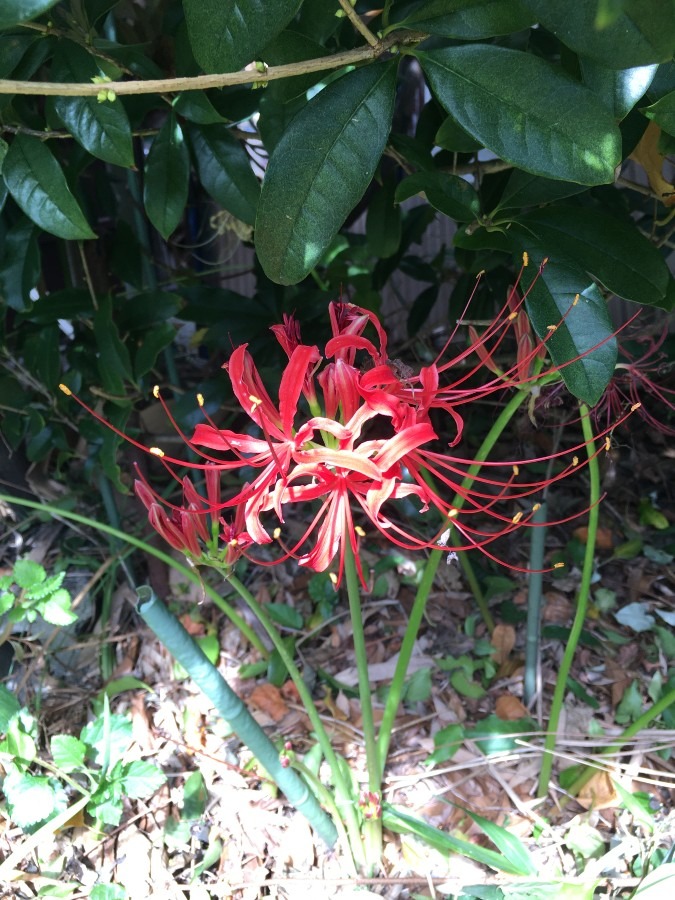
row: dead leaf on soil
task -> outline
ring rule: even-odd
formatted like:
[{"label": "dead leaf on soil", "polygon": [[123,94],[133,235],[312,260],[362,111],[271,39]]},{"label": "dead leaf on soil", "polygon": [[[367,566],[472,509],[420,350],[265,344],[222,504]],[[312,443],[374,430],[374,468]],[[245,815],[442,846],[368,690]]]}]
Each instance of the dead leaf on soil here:
[{"label": "dead leaf on soil", "polygon": [[515,631],[513,627],[509,625],[498,624],[495,627],[491,637],[491,644],[495,649],[492,655],[495,662],[500,665],[506,662],[515,645]]},{"label": "dead leaf on soil", "polygon": [[498,697],[495,704],[495,713],[499,719],[507,721],[514,721],[528,716],[529,712],[522,702],[518,698],[511,694],[507,693]]},{"label": "dead leaf on soil", "polygon": [[585,809],[603,809],[616,806],[618,801],[618,796],[609,773],[603,771],[599,771],[594,774],[590,780],[580,791],[577,797],[577,802]]},{"label": "dead leaf on soil", "polygon": [[249,699],[262,711],[271,717],[276,722],[280,721],[288,712],[288,707],[281,694],[280,690],[272,684],[267,683],[256,686],[252,692]]}]

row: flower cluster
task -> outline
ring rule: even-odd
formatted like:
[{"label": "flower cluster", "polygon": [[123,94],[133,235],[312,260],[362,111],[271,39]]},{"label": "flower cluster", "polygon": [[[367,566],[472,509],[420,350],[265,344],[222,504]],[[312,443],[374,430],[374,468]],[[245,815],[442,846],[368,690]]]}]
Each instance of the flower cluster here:
[{"label": "flower cluster", "polygon": [[[249,423],[237,431],[219,427],[207,417],[184,442],[201,458],[197,463],[171,458],[158,448],[149,449],[182,485],[183,505],[171,507],[140,479],[135,489],[148,511],[151,525],[173,546],[195,561],[230,566],[241,553],[251,557],[255,547],[277,543],[277,561],[291,557],[314,571],[324,571],[337,559],[337,582],[342,578],[347,541],[358,563],[358,545],[367,528],[405,550],[445,547],[448,554],[475,547],[493,559],[492,543],[530,523],[537,504],[531,501],[548,485],[562,479],[586,462],[583,444],[538,459],[483,462],[475,472],[475,460],[453,453],[463,438],[465,406],[507,388],[528,391],[536,384],[547,342],[534,340],[524,326],[523,298],[514,288],[501,312],[482,334],[472,331],[470,344],[447,359],[455,332],[437,358],[415,372],[389,359],[386,334],[375,313],[347,302],[332,302],[329,307],[331,336],[323,349],[302,343],[299,325],[291,315],[272,329],[287,358],[276,401],[268,394],[246,344],[235,348],[226,366],[235,398]],[[519,342],[517,360],[505,372],[494,365],[495,353],[514,330]],[[221,498],[221,475],[229,472],[249,479],[231,497]],[[206,497],[200,496],[189,477],[178,479],[176,466],[193,470],[205,481]],[[549,462],[547,477],[520,478],[521,471],[528,463]],[[441,442],[434,423],[454,429],[449,444]],[[299,535],[290,539],[286,521],[303,522]],[[432,525],[425,530],[423,514],[433,509]],[[448,528],[456,529],[457,539],[448,547]],[[407,501],[404,517],[397,501]],[[420,515],[410,515],[410,500]],[[548,367],[547,379],[557,370]]]}]

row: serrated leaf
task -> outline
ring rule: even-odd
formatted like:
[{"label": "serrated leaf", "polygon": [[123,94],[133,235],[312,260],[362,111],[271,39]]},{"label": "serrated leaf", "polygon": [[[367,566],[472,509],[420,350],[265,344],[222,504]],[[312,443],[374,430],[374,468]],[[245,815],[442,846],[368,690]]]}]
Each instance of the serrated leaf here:
[{"label": "serrated leaf", "polygon": [[8,690],[4,684],[0,684],[0,734],[4,734],[7,730],[9,723],[12,718],[20,709],[20,703],[12,692]]},{"label": "serrated leaf", "polygon": [[145,798],[152,794],[166,782],[166,775],[154,764],[141,760],[132,762],[124,767],[121,784],[126,795],[133,799]]},{"label": "serrated leaf", "polygon": [[269,278],[282,284],[293,284],[302,280],[318,262],[350,212],[363,195],[372,178],[385,146],[391,125],[395,92],[396,61],[368,65],[347,73],[326,87],[298,112],[272,154],[265,175],[256,224],[256,248],[261,265]]},{"label": "serrated leaf", "polygon": [[580,64],[584,83],[600,97],[617,120],[622,120],[641,98],[649,87],[658,69],[658,65],[652,65],[621,69],[609,68],[589,59],[581,57]]},{"label": "serrated leaf", "polygon": [[20,559],[15,562],[13,569],[14,580],[19,587],[25,590],[30,590],[37,587],[45,581],[46,577],[46,572],[42,565],[30,559]]},{"label": "serrated leaf", "polygon": [[562,257],[573,261],[591,274],[609,290],[622,298],[645,304],[667,308],[666,295],[670,279],[668,267],[658,250],[633,226],[595,209],[566,206],[556,206],[533,211],[521,217],[520,222],[535,235],[536,239],[553,259],[558,251]]},{"label": "serrated leaf", "polygon": [[534,23],[535,17],[521,0],[428,0],[420,5],[401,22],[396,23],[396,27],[411,29],[463,40],[481,40],[488,37],[512,33],[527,28]]},{"label": "serrated leaf", "polygon": [[4,0],[0,6],[0,29],[9,29],[20,23],[28,21],[38,17],[56,4],[59,0]]},{"label": "serrated leaf", "polygon": [[671,91],[655,103],[640,110],[646,117],[654,121],[666,132],[671,135],[675,135],[675,91]]},{"label": "serrated leaf", "polygon": [[621,137],[613,117],[593,93],[545,61],[528,53],[490,45],[471,45],[416,53],[433,91],[441,104],[464,129],[501,158],[535,174],[590,185],[614,182],[614,170],[621,160]]},{"label": "serrated leaf", "polygon": [[195,58],[204,71],[211,73],[228,72],[238,70],[259,57],[262,50],[292,20],[300,5],[301,0],[227,0],[182,0],[190,44]]},{"label": "serrated leaf", "polygon": [[65,577],[65,571],[63,571],[47,577],[45,573],[45,578],[30,588],[28,592],[29,599],[34,600],[40,600],[55,592],[60,588]]},{"label": "serrated leaf", "polygon": [[250,225],[254,224],[260,189],[258,181],[252,171],[247,155],[239,142],[232,135],[226,125],[211,125],[209,126],[191,126],[188,133],[195,156],[198,174],[202,184],[211,197],[240,220]]},{"label": "serrated leaf", "polygon": [[61,167],[46,145],[37,138],[22,133],[14,137],[4,161],[2,173],[7,189],[19,206],[30,219],[46,231],[67,240],[91,239],[97,237],[89,226],[79,205],[70,191]]},{"label": "serrated leaf", "polygon": [[597,3],[570,3],[566,0],[522,0],[541,24],[577,53],[594,59],[611,68],[627,68],[668,61],[672,58],[675,45],[675,7],[672,0],[625,0],[617,7],[615,17],[602,28],[596,25]]},{"label": "serrated leaf", "polygon": [[50,746],[54,764],[62,771],[68,773],[79,770],[83,767],[86,750],[85,744],[74,736],[61,734],[53,736],[50,742]]},{"label": "serrated leaf", "polygon": [[189,154],[181,128],[172,112],[154,139],[147,156],[145,164],[144,195],[144,205],[150,221],[166,240],[181,221],[187,200],[188,194],[190,167]]},{"label": "serrated leaf", "polygon": [[408,176],[401,181],[396,190],[396,202],[400,203],[412,196],[422,193],[433,207],[447,216],[461,222],[475,220],[480,214],[480,200],[473,186],[460,177],[443,172],[429,170],[424,172],[418,172]]},{"label": "serrated leaf", "polygon": [[93,752],[94,761],[100,764],[106,757],[110,759],[120,759],[128,748],[132,738],[132,722],[124,716],[112,713],[109,717],[109,733],[106,734],[104,716],[102,715],[86,725],[81,731],[80,738]]},{"label": "serrated leaf", "polygon": [[4,779],[3,788],[12,820],[21,828],[28,828],[48,818],[56,809],[56,792],[48,777],[26,774],[11,773]]},{"label": "serrated leaf", "polygon": [[[605,301],[600,291],[583,269],[571,262],[552,256],[538,278],[536,267],[531,264],[525,271],[522,281],[523,290],[529,289],[526,303],[527,311],[535,331],[541,339],[547,338],[546,347],[555,365],[561,368],[561,374],[568,389],[572,394],[591,406],[597,403],[613,374],[617,359],[617,346]],[[519,250],[529,248],[533,263],[540,264],[545,254],[525,232]],[[513,241],[518,237],[518,231],[514,227],[509,232]],[[555,334],[550,335],[549,326],[556,326]],[[580,300],[574,305],[577,293]]]},{"label": "serrated leaf", "polygon": [[71,610],[71,598],[69,593],[64,589],[60,589],[53,593],[51,597],[45,602],[40,605],[40,613],[45,620],[51,624],[59,626],[67,626],[78,620],[77,614]]},{"label": "serrated leaf", "polygon": [[[79,144],[93,156],[115,165],[129,167],[134,165],[131,127],[124,107],[119,99],[100,103],[96,97],[80,97],[63,96],[54,98],[53,104],[57,115]],[[71,83],[88,82],[101,74],[93,56],[83,48],[73,42],[62,40],[58,45],[53,64],[53,80]]]}]

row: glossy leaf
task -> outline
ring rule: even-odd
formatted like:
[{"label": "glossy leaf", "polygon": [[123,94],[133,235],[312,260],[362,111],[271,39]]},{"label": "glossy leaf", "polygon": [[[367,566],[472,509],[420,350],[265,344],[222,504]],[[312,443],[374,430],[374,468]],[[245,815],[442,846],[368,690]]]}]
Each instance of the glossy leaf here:
[{"label": "glossy leaf", "polygon": [[39,280],[41,262],[36,229],[33,223],[22,216],[5,234],[3,252],[0,258],[0,294],[9,306],[20,312],[29,311],[32,306],[31,290],[35,288]]},{"label": "glossy leaf", "polygon": [[658,65],[651,65],[622,69],[615,69],[609,68],[592,60],[581,57],[580,64],[584,83],[604,102],[617,120],[623,119],[647,91],[658,69]]},{"label": "glossy leaf", "polygon": [[666,132],[671,135],[675,135],[675,91],[667,94],[655,103],[641,110],[643,114],[654,121]]},{"label": "glossy leaf", "polygon": [[378,258],[386,258],[394,254],[398,249],[401,238],[401,209],[394,203],[395,193],[395,182],[391,179],[387,179],[375,193],[369,205],[366,220],[366,231],[369,253]]},{"label": "glossy leaf", "polygon": [[211,125],[209,126],[191,126],[188,133],[195,157],[200,181],[210,196],[240,220],[250,225],[254,224],[260,188],[257,180],[251,169],[247,156],[241,145],[224,125]]},{"label": "glossy leaf", "polygon": [[[521,284],[525,291],[533,281],[527,300],[527,311],[535,331],[541,339],[545,339],[548,352],[555,365],[561,367],[561,374],[569,391],[592,407],[598,401],[613,374],[617,359],[617,347],[605,300],[586,272],[572,261],[564,260],[553,254],[541,273],[537,278],[537,267],[545,255],[540,247],[534,243],[529,233],[514,226],[509,233],[519,250],[527,248],[530,255],[530,266],[526,268]],[[550,326],[558,326],[551,336]],[[580,300],[574,306],[577,293]]]},{"label": "glossy leaf", "polygon": [[0,78],[7,78],[18,64],[25,53],[29,48],[38,38],[36,34],[4,34],[0,36]]},{"label": "glossy leaf", "polygon": [[196,124],[202,125],[217,124],[227,120],[218,112],[209,99],[206,93],[202,91],[187,91],[178,95],[173,102],[173,107],[176,113]]},{"label": "glossy leaf", "polygon": [[584,186],[577,183],[545,178],[520,170],[515,170],[509,178],[499,202],[497,209],[521,209],[547,203],[572,196],[585,190]]},{"label": "glossy leaf", "polygon": [[18,205],[30,219],[44,230],[64,239],[88,239],[96,237],[89,226],[79,205],[71,193],[60,165],[45,144],[37,138],[23,134],[15,136],[8,150],[3,166],[2,174],[8,190]]},{"label": "glossy leaf", "polygon": [[29,21],[36,18],[54,6],[59,0],[4,0],[0,6],[0,29],[7,29],[23,22]]},{"label": "glossy leaf", "polygon": [[147,156],[145,164],[144,193],[144,205],[150,221],[166,240],[181,221],[187,200],[190,170],[189,154],[181,128],[172,112],[154,139]]},{"label": "glossy leaf", "polygon": [[317,263],[350,212],[363,195],[372,178],[388,138],[393,112],[396,77],[396,61],[368,65],[347,73],[322,90],[296,115],[271,157],[264,180],[256,226],[256,249],[262,266],[269,278],[283,284],[293,284],[303,279]]},{"label": "glossy leaf", "polygon": [[451,218],[461,222],[473,220],[480,215],[480,201],[477,193],[471,184],[458,176],[438,171],[427,171],[415,173],[403,179],[396,189],[396,201],[400,203],[409,198],[418,194],[424,194],[428,202],[436,209]]},{"label": "glossy leaf", "polygon": [[572,80],[560,70],[531,54],[490,45],[471,45],[415,53],[438,100],[463,128],[501,158],[535,174],[585,184],[613,183],[615,169],[621,159],[621,138],[613,117],[592,92]]},{"label": "glossy leaf", "polygon": [[435,137],[435,143],[444,149],[452,151],[473,153],[481,147],[481,143],[477,141],[462,128],[452,116],[447,116],[441,125]]},{"label": "glossy leaf", "polygon": [[[92,155],[112,164],[127,167],[135,165],[130,124],[121,99],[100,103],[96,97],[82,97],[60,96],[53,100],[54,109],[59,118],[78,143]],[[99,69],[90,53],[71,41],[60,41],[55,55],[52,74],[53,80],[67,82],[87,82],[101,74]]]},{"label": "glossy leaf", "polygon": [[557,206],[533,211],[519,219],[553,258],[558,253],[564,259],[573,261],[591,274],[609,290],[622,298],[645,304],[669,308],[666,296],[670,279],[669,271],[659,251],[635,228],[628,223],[593,209],[564,206]]},{"label": "glossy leaf", "polygon": [[102,383],[106,392],[122,397],[125,392],[124,378],[133,382],[133,373],[128,349],[126,345],[121,339],[116,326],[112,319],[112,304],[109,297],[101,297],[98,301],[98,308],[93,317],[94,331],[98,352],[97,362]]},{"label": "glossy leaf", "polygon": [[620,69],[667,61],[672,58],[675,45],[675,7],[672,0],[623,0],[614,19],[602,28],[598,28],[596,22],[597,4],[584,2],[572,3],[567,0],[522,0],[542,25],[557,36],[566,45],[578,53],[596,60],[606,66]]},{"label": "glossy leaf", "polygon": [[300,6],[300,0],[182,0],[190,42],[195,58],[204,71],[214,73],[236,71],[258,58],[264,47],[287,26]]},{"label": "glossy leaf", "polygon": [[397,23],[398,27],[465,40],[478,40],[498,35],[508,34],[525,29],[534,23],[535,17],[521,0],[427,0],[402,21]]}]

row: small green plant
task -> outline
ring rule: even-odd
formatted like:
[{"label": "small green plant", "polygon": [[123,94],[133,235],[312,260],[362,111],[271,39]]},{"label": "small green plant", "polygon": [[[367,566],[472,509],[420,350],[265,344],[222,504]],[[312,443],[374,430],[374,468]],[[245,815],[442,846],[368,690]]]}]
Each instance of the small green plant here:
[{"label": "small green plant", "polygon": [[59,626],[71,625],[77,618],[71,607],[71,598],[69,593],[62,585],[67,572],[63,571],[48,576],[43,566],[29,559],[19,559],[14,564],[11,574],[0,577],[0,615],[4,620],[4,625],[0,634],[0,644],[8,640],[14,625],[20,621],[34,622],[39,614],[48,623]]},{"label": "small green plant", "polygon": [[86,799],[85,810],[98,830],[119,824],[125,798],[137,799],[149,797],[165,782],[165,775],[153,764],[142,760],[124,761],[132,740],[132,723],[126,716],[111,713],[106,700],[100,714],[81,730],[79,738],[71,735],[59,734],[52,737],[50,743],[52,762],[40,757],[37,744],[37,721],[27,708],[21,707],[15,697],[5,687],[0,687],[0,733],[4,735],[0,745],[0,755],[5,771],[2,789],[9,816],[16,825],[31,833],[67,808],[70,794],[74,791]]}]

